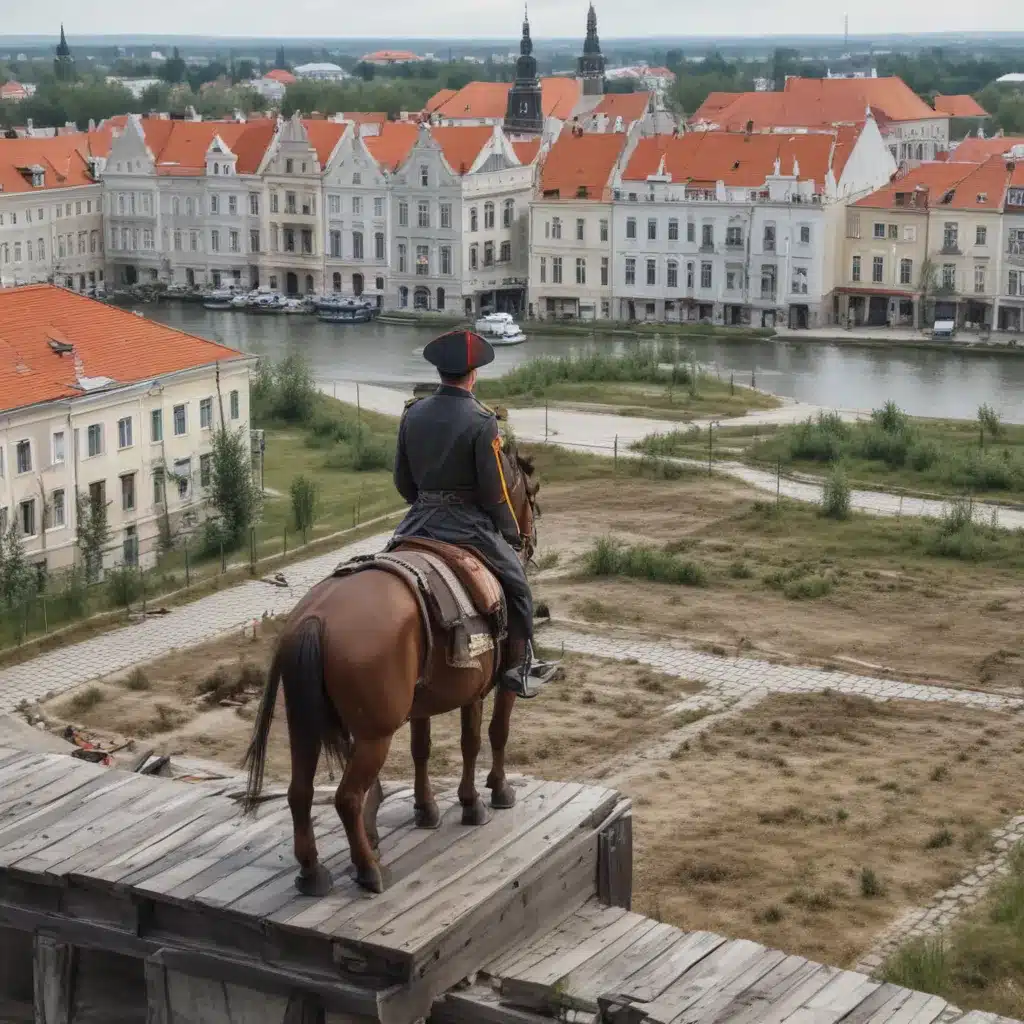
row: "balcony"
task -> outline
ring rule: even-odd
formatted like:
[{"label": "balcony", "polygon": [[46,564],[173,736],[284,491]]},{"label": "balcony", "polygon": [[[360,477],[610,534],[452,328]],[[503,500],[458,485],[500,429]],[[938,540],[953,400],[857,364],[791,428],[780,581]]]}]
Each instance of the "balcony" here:
[{"label": "balcony", "polygon": [[957,242],[946,240],[938,252],[942,255],[952,255],[957,256],[962,255],[962,251]]},{"label": "balcony", "polygon": [[735,240],[731,240],[727,239],[725,243],[725,247],[727,251],[741,251],[745,248],[743,239]]}]

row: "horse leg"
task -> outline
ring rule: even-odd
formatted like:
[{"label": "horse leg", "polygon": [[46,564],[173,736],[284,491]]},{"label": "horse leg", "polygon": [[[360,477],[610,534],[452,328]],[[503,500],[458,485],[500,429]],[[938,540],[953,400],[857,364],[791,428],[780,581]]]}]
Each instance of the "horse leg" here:
[{"label": "horse leg", "polygon": [[387,737],[371,741],[360,739],[356,740],[336,795],[335,806],[346,832],[357,883],[373,893],[384,892],[384,879],[377,855],[371,844],[363,813],[367,792],[376,783],[387,756],[392,737]]},{"label": "horse leg", "polygon": [[321,741],[318,735],[315,739],[301,738],[290,735],[292,774],[288,792],[288,802],[293,820],[295,857],[301,869],[294,883],[299,892],[308,896],[325,896],[332,888],[331,875],[319,861],[317,847],[311,819],[311,812],[314,795],[314,779],[321,751]]},{"label": "horse leg", "polygon": [[458,795],[462,808],[462,824],[476,826],[485,824],[488,819],[488,811],[479,796],[475,783],[476,762],[481,746],[481,728],[483,709],[482,699],[477,699],[461,708],[461,746],[463,758],[463,770]]},{"label": "horse leg", "polygon": [[383,792],[380,780],[378,776],[371,785],[366,795],[363,810],[363,822],[371,848],[376,854],[379,849],[379,834],[377,826],[377,816],[380,806],[383,801]]},{"label": "horse leg", "polygon": [[495,689],[493,713],[488,733],[492,752],[492,766],[486,785],[491,791],[491,806],[496,809],[510,809],[516,804],[516,794],[514,788],[508,783],[505,772],[505,752],[509,735],[511,716],[515,701],[515,694],[507,690]]},{"label": "horse leg", "polygon": [[411,752],[415,770],[414,795],[415,827],[425,829],[437,829],[440,824],[440,812],[433,793],[428,773],[428,765],[431,746],[431,723],[429,718],[413,718],[410,723],[411,741]]}]

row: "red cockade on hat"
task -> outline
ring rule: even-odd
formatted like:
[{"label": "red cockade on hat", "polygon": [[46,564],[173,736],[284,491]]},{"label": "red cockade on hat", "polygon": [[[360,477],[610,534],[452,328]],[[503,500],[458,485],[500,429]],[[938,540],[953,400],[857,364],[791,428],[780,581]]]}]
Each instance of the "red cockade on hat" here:
[{"label": "red cockade on hat", "polygon": [[436,338],[426,345],[423,351],[424,358],[435,366],[441,374],[448,376],[464,376],[472,370],[491,363],[494,358],[494,349],[485,339],[475,332],[463,329],[448,332]]}]

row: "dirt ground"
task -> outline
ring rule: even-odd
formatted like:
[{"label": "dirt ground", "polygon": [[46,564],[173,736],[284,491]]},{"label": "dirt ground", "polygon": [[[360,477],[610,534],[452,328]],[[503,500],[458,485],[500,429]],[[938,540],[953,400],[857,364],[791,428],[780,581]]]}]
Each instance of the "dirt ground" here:
[{"label": "dirt ground", "polygon": [[[821,518],[813,508],[783,503],[781,516],[773,515],[774,503],[731,481],[697,475],[676,482],[644,479],[586,480],[542,487],[538,561],[545,568],[534,577],[535,597],[548,603],[555,618],[615,623],[696,642],[709,649],[766,659],[1018,695],[1024,692],[1024,635],[1020,630],[1024,594],[1018,570],[927,556],[899,532],[930,528],[863,516],[841,523]],[[624,578],[582,578],[579,559],[601,536],[671,550],[706,567],[709,583],[704,587],[674,586]],[[787,596],[785,581],[791,576],[799,582],[824,580],[828,593],[809,600]]]}]

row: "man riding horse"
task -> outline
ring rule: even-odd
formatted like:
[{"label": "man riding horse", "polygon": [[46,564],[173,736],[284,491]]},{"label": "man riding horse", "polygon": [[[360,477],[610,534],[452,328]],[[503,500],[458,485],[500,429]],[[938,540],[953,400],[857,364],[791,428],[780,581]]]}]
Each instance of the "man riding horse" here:
[{"label": "man riding horse", "polygon": [[[525,571],[515,552],[522,550],[523,542],[509,496],[509,474],[495,413],[473,395],[478,369],[494,361],[494,349],[484,338],[469,330],[455,330],[434,339],[424,348],[423,357],[437,368],[442,383],[433,395],[408,403],[400,423],[394,473],[396,488],[411,506],[389,547],[395,547],[409,537],[422,537],[471,548],[481,555],[502,583],[508,608],[508,638],[498,686],[526,699],[535,695],[528,684],[532,663],[533,603]],[[551,666],[538,664],[539,675],[547,675]]]}]

